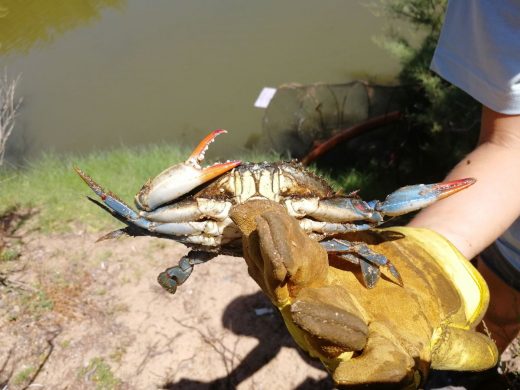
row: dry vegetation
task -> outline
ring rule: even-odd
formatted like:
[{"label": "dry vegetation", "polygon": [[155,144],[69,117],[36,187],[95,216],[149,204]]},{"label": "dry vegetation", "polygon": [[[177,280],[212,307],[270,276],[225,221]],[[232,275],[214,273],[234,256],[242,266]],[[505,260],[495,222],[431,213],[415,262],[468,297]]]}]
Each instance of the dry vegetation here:
[{"label": "dry vegetation", "polygon": [[7,141],[9,138],[14,128],[16,117],[23,99],[16,99],[15,94],[16,88],[19,81],[19,77],[10,81],[5,70],[3,75],[0,79],[0,167],[3,164]]}]

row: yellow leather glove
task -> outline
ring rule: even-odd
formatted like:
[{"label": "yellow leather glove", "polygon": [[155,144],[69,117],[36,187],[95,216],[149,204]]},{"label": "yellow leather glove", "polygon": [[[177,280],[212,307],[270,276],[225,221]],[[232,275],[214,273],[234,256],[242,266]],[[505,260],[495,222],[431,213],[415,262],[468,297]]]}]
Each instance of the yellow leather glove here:
[{"label": "yellow leather glove", "polygon": [[243,247],[249,273],[280,311],[287,327],[295,341],[312,356],[320,359],[339,385],[363,385],[386,384],[400,388],[414,388],[423,384],[430,368],[449,370],[485,370],[497,364],[498,352],[492,340],[474,330],[487,308],[489,297],[487,286],[478,272],[447,240],[430,230],[400,227],[369,231],[346,236],[350,241],[365,241],[373,251],[386,255],[401,273],[404,288],[385,276],[372,290],[364,287],[359,267],[327,253],[317,242],[309,238],[282,206],[272,201],[251,201],[237,207],[230,216],[244,234]]}]

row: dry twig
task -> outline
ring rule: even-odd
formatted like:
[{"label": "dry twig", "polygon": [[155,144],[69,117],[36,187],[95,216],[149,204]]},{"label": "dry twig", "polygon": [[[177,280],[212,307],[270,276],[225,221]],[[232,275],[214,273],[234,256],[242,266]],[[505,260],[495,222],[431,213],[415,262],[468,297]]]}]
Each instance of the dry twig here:
[{"label": "dry twig", "polygon": [[4,69],[4,73],[0,80],[0,166],[3,164],[7,140],[13,131],[18,110],[22,102],[22,98],[16,99],[15,96],[15,90],[20,78],[20,76],[13,80],[8,80],[7,73]]}]

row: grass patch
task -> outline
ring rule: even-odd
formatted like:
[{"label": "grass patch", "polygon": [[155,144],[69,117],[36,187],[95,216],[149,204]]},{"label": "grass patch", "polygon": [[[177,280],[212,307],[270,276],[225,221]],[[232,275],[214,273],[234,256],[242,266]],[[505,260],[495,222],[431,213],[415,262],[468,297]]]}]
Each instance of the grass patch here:
[{"label": "grass patch", "polygon": [[0,248],[0,262],[5,262],[17,260],[20,255],[20,251],[16,249],[10,248],[9,248],[2,250]]},{"label": "grass patch", "polygon": [[65,349],[69,348],[71,344],[71,340],[70,339],[66,339],[62,341],[61,340],[60,344],[59,344],[61,348]]},{"label": "grass patch", "polygon": [[54,301],[48,296],[46,292],[42,290],[39,290],[33,293],[26,293],[21,295],[19,303],[22,310],[22,313],[36,319],[41,317],[45,313],[54,309]]},{"label": "grass patch", "polygon": [[30,366],[23,369],[16,373],[13,379],[13,385],[17,385],[18,386],[23,384],[29,380],[30,380],[36,370],[36,367]]},{"label": "grass patch", "polygon": [[84,368],[80,371],[79,375],[87,378],[95,384],[97,390],[111,390],[119,388],[121,382],[112,372],[110,366],[106,363],[104,359],[100,357],[95,357],[89,361],[88,366]]}]

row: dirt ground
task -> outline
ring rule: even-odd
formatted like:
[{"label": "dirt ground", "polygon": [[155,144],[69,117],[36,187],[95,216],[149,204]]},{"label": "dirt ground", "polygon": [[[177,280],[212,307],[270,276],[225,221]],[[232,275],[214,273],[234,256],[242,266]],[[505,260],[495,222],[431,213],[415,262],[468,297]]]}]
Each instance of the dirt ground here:
[{"label": "dirt ground", "polygon": [[52,389],[151,389],[155,388],[176,389],[238,388],[243,389],[300,389],[331,388],[332,383],[320,365],[299,352],[278,315],[248,275],[243,259],[223,256],[197,267],[188,281],[172,296],[156,283],[157,274],[175,263],[188,250],[183,245],[151,237],[131,238],[95,243],[100,234],[93,234],[78,226],[74,234],[45,235],[24,228],[15,235],[22,238],[20,258],[3,261],[0,308],[0,388],[19,389],[26,387]]},{"label": "dirt ground", "polygon": [[[12,255],[0,261],[0,389],[230,389],[331,389],[333,385],[328,375],[319,364],[300,352],[288,334],[279,316],[248,275],[243,259],[221,256],[206,264],[197,266],[188,281],[172,296],[156,283],[157,274],[175,263],[187,250],[183,245],[151,237],[130,238],[94,243],[100,234],[89,233],[85,226],[77,225],[71,234],[44,234],[32,229],[30,221],[17,231],[11,233],[4,243]],[[516,353],[509,352],[506,363],[513,364]]]}]

